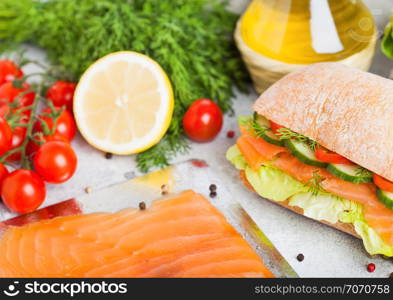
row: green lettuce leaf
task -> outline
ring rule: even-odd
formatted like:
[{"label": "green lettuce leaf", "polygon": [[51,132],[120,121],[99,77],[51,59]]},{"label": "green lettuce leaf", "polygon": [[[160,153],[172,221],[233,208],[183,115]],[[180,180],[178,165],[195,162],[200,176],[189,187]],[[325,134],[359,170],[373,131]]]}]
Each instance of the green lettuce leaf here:
[{"label": "green lettuce leaf", "polygon": [[243,170],[246,168],[247,164],[246,160],[245,159],[241,153],[239,149],[236,145],[234,145],[227,150],[226,154],[226,158],[239,170]]},{"label": "green lettuce leaf", "polygon": [[368,253],[372,255],[377,254],[382,254],[389,257],[393,257],[393,246],[387,245],[377,233],[376,231],[367,225],[366,221],[356,220],[353,224],[357,233],[361,236],[364,245]]},{"label": "green lettuce leaf", "polygon": [[267,166],[263,166],[256,172],[247,166],[245,170],[246,176],[248,180],[258,194],[265,198],[280,202],[286,200],[292,196],[298,193],[304,192],[308,188],[305,185],[292,178],[291,176],[287,174],[282,171],[272,167]]},{"label": "green lettuce leaf", "polygon": [[302,208],[305,216],[318,220],[324,220],[329,222],[333,224],[338,222],[340,219],[340,213],[345,210],[352,211],[352,205],[355,210],[357,209],[356,205],[351,204],[355,202],[346,199],[340,198],[330,194],[321,194],[315,195],[308,193],[300,193],[293,196],[289,201],[289,206],[296,206]]},{"label": "green lettuce leaf", "polygon": [[392,258],[393,254],[393,247],[386,244],[379,236],[375,230],[368,225],[364,218],[362,207],[363,206],[352,201],[353,207],[357,204],[357,209],[347,210],[340,212],[340,221],[346,223],[350,223],[354,225],[356,231],[362,239],[365,247],[368,253],[372,255],[377,254],[382,254]]},{"label": "green lettuce leaf", "polygon": [[388,256],[393,256],[393,247],[384,243],[375,230],[370,227],[364,219],[362,205],[353,201],[342,198],[329,194],[320,194],[316,196],[309,193],[304,193],[293,196],[289,201],[289,205],[300,207],[304,210],[304,215],[316,220],[324,220],[334,224],[339,221],[353,224],[356,232],[361,236],[364,245],[368,253],[372,254],[382,254]]},{"label": "green lettuce leaf", "polygon": [[368,225],[363,216],[363,206],[357,202],[342,198],[332,194],[326,193],[321,193],[317,195],[308,192],[308,187],[301,183],[282,171],[267,165],[262,166],[256,173],[250,168],[236,145],[228,149],[227,157],[238,169],[245,170],[246,175],[249,182],[260,196],[279,202],[289,199],[289,205],[302,208],[305,216],[309,217],[316,220],[324,220],[334,224],[339,221],[353,224],[356,231],[362,239],[366,250],[371,254],[382,254],[392,258],[393,255],[393,246],[387,245],[379,236],[375,230]]}]

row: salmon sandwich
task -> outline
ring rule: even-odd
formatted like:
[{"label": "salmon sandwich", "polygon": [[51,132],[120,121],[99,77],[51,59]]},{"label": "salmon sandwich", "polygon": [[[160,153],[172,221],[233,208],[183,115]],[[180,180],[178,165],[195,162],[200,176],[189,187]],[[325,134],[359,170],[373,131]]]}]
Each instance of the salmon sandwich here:
[{"label": "salmon sandwich", "polygon": [[362,239],[367,252],[371,254],[382,254],[389,257],[393,255],[393,81],[368,73],[333,63],[322,63],[313,65],[288,75],[266,90],[254,104],[255,115],[248,117],[241,117],[239,121],[242,134],[235,145],[228,150],[227,157],[240,171],[240,176],[245,185],[263,197],[305,216],[327,224]]}]

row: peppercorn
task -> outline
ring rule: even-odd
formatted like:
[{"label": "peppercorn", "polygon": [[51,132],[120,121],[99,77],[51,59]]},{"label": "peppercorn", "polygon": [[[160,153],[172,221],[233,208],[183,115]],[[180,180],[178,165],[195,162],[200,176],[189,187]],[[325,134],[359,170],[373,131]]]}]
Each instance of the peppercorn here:
[{"label": "peppercorn", "polygon": [[210,191],[210,196],[211,198],[215,198],[217,196],[217,192],[213,191],[211,193]]},{"label": "peppercorn", "polygon": [[111,159],[113,156],[113,154],[108,152],[106,153],[105,154],[105,158],[107,159]]},{"label": "peppercorn", "polygon": [[304,259],[304,255],[302,254],[298,254],[297,257],[296,257],[299,262],[302,262]]},{"label": "peppercorn", "polygon": [[141,210],[145,210],[146,208],[146,206],[145,201],[144,203],[143,201],[139,203],[139,209]]},{"label": "peppercorn", "polygon": [[211,192],[215,192],[217,190],[217,186],[215,184],[211,184],[209,187],[209,189]]}]

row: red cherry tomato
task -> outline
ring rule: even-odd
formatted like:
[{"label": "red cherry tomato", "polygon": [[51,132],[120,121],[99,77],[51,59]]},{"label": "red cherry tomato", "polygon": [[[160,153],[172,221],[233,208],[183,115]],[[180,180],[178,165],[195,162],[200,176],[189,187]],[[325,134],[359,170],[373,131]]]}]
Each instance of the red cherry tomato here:
[{"label": "red cherry tomato", "polygon": [[6,120],[2,117],[0,117],[0,156],[4,154],[11,149],[12,143],[12,135],[13,137],[12,131]]},{"label": "red cherry tomato", "polygon": [[393,182],[390,181],[374,173],[373,176],[373,180],[376,186],[385,191],[387,191],[393,193]]},{"label": "red cherry tomato", "polygon": [[212,140],[220,131],[222,127],[223,123],[223,119],[222,112],[218,105],[214,102],[208,99],[200,99],[193,102],[185,114],[183,120],[183,127],[187,136],[192,139],[199,142],[206,142]]},{"label": "red cherry tomato", "polygon": [[[70,143],[74,137],[76,133],[76,125],[74,119],[72,115],[68,110],[64,110],[57,120],[56,124],[55,133],[53,134],[63,136]],[[49,117],[42,115],[38,117],[45,122],[50,130],[52,130],[54,124],[53,120]],[[41,122],[37,121],[34,126],[34,130],[40,132],[44,132]],[[48,108],[43,110],[43,113],[50,113],[52,109]]]},{"label": "red cherry tomato", "polygon": [[59,107],[67,106],[66,107],[67,109],[72,112],[73,101],[74,91],[75,93],[76,84],[71,82],[63,81],[59,80],[61,81],[56,81],[48,90],[46,95],[47,99],[48,99],[53,102],[54,106]]},{"label": "red cherry tomato", "polygon": [[[12,131],[12,139],[10,151],[21,146],[24,141],[26,137],[27,128],[25,127],[14,127]],[[16,162],[20,160],[21,158],[21,152],[19,151],[12,154],[6,158],[6,161],[11,162]],[[20,123],[25,123],[28,121],[24,121]]]},{"label": "red cherry tomato", "polygon": [[[7,115],[10,109],[8,104],[17,101],[18,104],[15,110],[19,110],[17,109],[26,107],[30,105],[34,102],[35,94],[34,92],[31,92],[18,96],[22,93],[26,92],[31,86],[27,83],[23,83],[23,88],[21,89],[15,88],[12,82],[8,82],[0,86],[0,110],[1,116]],[[28,110],[24,111],[24,115],[30,116],[32,110]]]},{"label": "red cherry tomato", "polygon": [[5,178],[8,176],[9,172],[7,168],[2,164],[0,164],[0,189],[1,187],[1,186]]},{"label": "red cherry tomato", "polygon": [[285,127],[276,123],[272,121],[269,121],[270,123],[271,128],[274,134],[277,134],[279,129],[281,128],[285,128]]},{"label": "red cherry tomato", "polygon": [[13,81],[14,79],[23,77],[24,75],[21,69],[18,68],[15,63],[9,60],[0,60],[0,85],[1,85],[7,82]]},{"label": "red cherry tomato", "polygon": [[1,196],[5,205],[11,210],[17,213],[30,213],[39,207],[45,199],[46,195],[46,188],[42,179],[33,171],[24,169],[19,169],[10,173],[3,181],[1,191]]},{"label": "red cherry tomato", "polygon": [[315,151],[315,155],[318,160],[329,163],[336,164],[343,164],[352,165],[353,163],[349,160],[344,157],[321,146],[318,146]]},{"label": "red cherry tomato", "polygon": [[44,136],[39,136],[35,137],[36,140],[41,142],[41,145],[37,143],[34,141],[30,140],[27,145],[26,152],[29,157],[33,157],[38,151],[40,147],[44,144],[48,142],[55,141],[59,141],[68,143],[69,142],[64,136],[56,134],[52,134],[54,135]]},{"label": "red cherry tomato", "polygon": [[51,141],[41,146],[38,151],[35,155],[33,161],[34,167],[37,172],[45,181],[56,184],[64,182],[71,178],[75,172],[77,165],[77,157],[74,151],[68,143],[57,141]]}]

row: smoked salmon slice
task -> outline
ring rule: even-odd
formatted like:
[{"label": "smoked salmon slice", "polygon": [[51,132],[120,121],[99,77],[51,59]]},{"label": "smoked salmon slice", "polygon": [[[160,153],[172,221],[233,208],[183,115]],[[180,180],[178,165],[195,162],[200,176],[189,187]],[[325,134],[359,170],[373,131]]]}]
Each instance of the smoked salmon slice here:
[{"label": "smoked salmon slice", "polygon": [[334,176],[325,169],[307,165],[300,161],[287,151],[278,151],[281,147],[267,143],[262,139],[253,136],[243,130],[244,133],[237,140],[237,145],[244,156],[247,162],[252,169],[257,169],[264,163],[269,161],[269,164],[277,168],[290,175],[297,180],[306,184],[312,179],[315,172],[322,178],[321,186],[325,191],[347,199],[355,201],[363,205],[364,217],[368,225],[375,230],[382,239],[389,245],[393,245],[393,211],[385,207],[378,199],[376,195],[376,186],[372,183],[367,183],[357,184],[345,181]]},{"label": "smoked salmon slice", "polygon": [[256,170],[267,161],[269,161],[276,157],[279,153],[287,152],[287,148],[278,146],[269,143],[260,138],[256,137],[251,134],[246,133],[241,135],[237,141],[237,145],[239,149],[242,154],[246,159],[250,167],[254,170]]},{"label": "smoked salmon slice", "polygon": [[0,277],[7,277],[273,277],[272,273],[264,266],[263,262],[250,246],[235,230],[212,204],[202,196],[192,191],[188,191],[168,199],[157,200],[147,210],[126,209],[116,213],[98,213],[83,215],[66,216],[24,225],[20,227],[10,226],[4,231],[0,239]]}]

